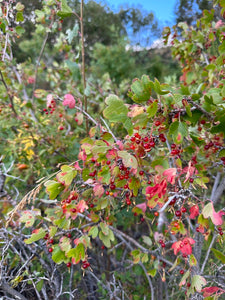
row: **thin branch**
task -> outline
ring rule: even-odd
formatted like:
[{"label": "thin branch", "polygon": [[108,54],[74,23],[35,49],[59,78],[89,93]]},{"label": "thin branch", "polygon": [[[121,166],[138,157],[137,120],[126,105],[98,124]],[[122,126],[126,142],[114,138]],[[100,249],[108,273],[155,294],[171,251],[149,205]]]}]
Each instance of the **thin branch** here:
[{"label": "thin branch", "polygon": [[10,91],[5,81],[1,70],[0,72],[1,80],[5,88],[10,101],[11,107],[16,117],[17,116],[19,115],[17,113],[14,106],[13,97],[10,93]]},{"label": "thin branch", "polygon": [[108,125],[102,117],[100,117],[100,118],[106,127],[108,131],[112,136],[116,143],[118,141],[114,134],[113,133],[110,129]]},{"label": "thin branch", "polygon": [[224,176],[221,181],[219,185],[213,195],[211,195],[211,200],[212,200],[214,204],[218,201],[223,193],[223,192],[225,189],[225,176]]},{"label": "thin branch", "polygon": [[221,177],[221,173],[219,172],[218,172],[215,179],[211,194],[210,199],[212,199],[214,194],[215,194],[216,191],[219,183],[219,181]]},{"label": "thin branch", "polygon": [[211,121],[213,120],[213,116],[204,109],[198,104],[195,102],[190,98],[189,98],[186,100],[199,110]]},{"label": "thin branch", "polygon": [[142,262],[139,262],[139,264],[143,270],[148,281],[149,286],[151,291],[151,300],[152,300],[156,299],[154,297],[154,290],[152,282],[149,276],[145,267]]},{"label": "thin branch", "polygon": [[201,269],[201,274],[203,273],[204,269],[209,257],[211,249],[215,241],[217,235],[215,234],[214,233],[212,240],[208,249],[203,263]]},{"label": "thin branch", "polygon": [[[82,56],[82,77],[84,93],[83,97],[84,105],[84,109],[86,113],[87,111],[87,96],[85,94],[86,85],[85,68],[85,52],[84,39],[84,35],[83,18],[83,14],[84,2],[85,1],[81,0],[80,7],[80,18],[81,34],[81,38]],[[88,118],[86,118],[86,132],[88,136]]]},{"label": "thin branch", "polygon": [[[33,105],[34,97],[34,92],[36,88],[38,72],[39,65],[43,54],[44,52],[45,47],[49,36],[49,32],[47,32],[43,42],[42,45],[40,53],[38,58],[37,61],[35,69],[34,78],[34,82],[32,92],[32,96],[31,101]],[[50,25],[49,26],[50,29],[54,21],[54,18],[53,18]]]}]

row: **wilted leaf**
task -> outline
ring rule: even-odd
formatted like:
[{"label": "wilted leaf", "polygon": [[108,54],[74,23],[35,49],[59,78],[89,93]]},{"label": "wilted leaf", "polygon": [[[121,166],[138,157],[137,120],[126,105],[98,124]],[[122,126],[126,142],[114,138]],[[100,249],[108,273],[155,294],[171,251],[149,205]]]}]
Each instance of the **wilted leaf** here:
[{"label": "wilted leaf", "polygon": [[203,285],[204,287],[207,283],[207,282],[204,277],[203,277],[199,275],[194,275],[192,279],[191,287],[195,289],[197,292],[201,292]]}]

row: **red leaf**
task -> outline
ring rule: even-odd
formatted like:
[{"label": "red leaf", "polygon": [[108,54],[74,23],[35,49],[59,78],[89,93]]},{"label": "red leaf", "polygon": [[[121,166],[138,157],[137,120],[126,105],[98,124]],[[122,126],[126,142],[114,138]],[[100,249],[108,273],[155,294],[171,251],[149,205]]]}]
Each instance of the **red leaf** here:
[{"label": "red leaf", "polygon": [[102,185],[100,184],[96,184],[93,189],[94,193],[94,197],[95,196],[100,198],[104,193],[104,189]]},{"label": "red leaf", "polygon": [[198,205],[195,205],[191,207],[190,210],[190,217],[189,215],[190,219],[195,219],[199,214],[199,209]]},{"label": "red leaf", "polygon": [[177,255],[179,251],[183,254],[186,255],[190,255],[192,253],[192,249],[191,245],[195,243],[195,241],[191,238],[184,238],[183,240],[175,242],[174,244],[173,242],[172,249],[174,249],[174,254]]},{"label": "red leaf", "polygon": [[146,212],[146,208],[147,208],[146,202],[142,202],[144,203],[141,203],[135,206],[139,208],[143,211],[144,214]]},{"label": "red leaf", "polygon": [[215,286],[211,287],[207,287],[201,290],[203,291],[200,292],[203,292],[203,296],[206,297],[210,296],[214,293],[215,293],[220,290],[221,290],[221,289]]},{"label": "red leaf", "polygon": [[163,172],[163,176],[165,176],[168,182],[172,183],[170,184],[175,184],[175,181],[177,169],[175,168],[170,168],[168,169]]},{"label": "red leaf", "polygon": [[195,172],[196,168],[191,166],[192,162],[190,161],[187,168],[184,168],[182,173],[186,173],[187,171],[186,177],[184,181],[184,183],[187,182],[190,177],[192,177],[192,176]]},{"label": "red leaf", "polygon": [[64,100],[62,104],[65,106],[67,106],[72,109],[73,108],[75,107],[75,101],[74,97],[70,94],[66,94],[64,97]]}]

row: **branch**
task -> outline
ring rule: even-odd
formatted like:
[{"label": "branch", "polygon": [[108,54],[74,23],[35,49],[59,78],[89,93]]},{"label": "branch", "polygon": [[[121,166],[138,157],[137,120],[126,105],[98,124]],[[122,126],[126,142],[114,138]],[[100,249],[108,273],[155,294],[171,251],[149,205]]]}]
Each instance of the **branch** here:
[{"label": "branch", "polygon": [[10,100],[11,107],[16,117],[19,115],[17,113],[14,106],[13,97],[10,93],[10,91],[5,81],[1,70],[0,72],[1,80],[7,92],[7,94]]},{"label": "branch", "polygon": [[[83,12],[84,2],[85,1],[81,0],[80,7],[80,16],[81,34],[81,38],[82,56],[82,77],[84,93],[83,100],[84,98],[84,109],[86,113],[87,111],[87,96],[85,94],[86,85],[85,68],[85,52],[84,39],[84,35],[83,18]],[[88,120],[86,117],[86,132],[88,136]]]},{"label": "branch", "polygon": [[208,260],[211,249],[215,241],[217,235],[215,234],[214,233],[212,240],[208,249],[203,263],[201,269],[201,274],[203,273],[205,266]]},{"label": "branch", "polygon": [[9,285],[5,282],[0,285],[0,290],[1,290],[11,295],[12,297],[13,295],[13,299],[25,300],[29,300],[28,299],[24,297],[24,296],[14,289]]},{"label": "branch", "polygon": [[222,195],[224,190],[225,190],[225,176],[224,176],[221,181],[219,185],[215,191],[213,196],[212,194],[211,196],[211,200],[212,200],[214,204],[219,200]]},{"label": "branch", "polygon": [[102,120],[108,131],[112,136],[116,143],[118,141],[114,134],[113,133],[110,129],[108,125],[102,117],[99,118]]},{"label": "branch", "polygon": [[152,300],[156,299],[154,297],[154,290],[152,282],[149,276],[145,267],[142,262],[139,262],[139,264],[143,270],[148,281],[151,292],[151,300]]}]

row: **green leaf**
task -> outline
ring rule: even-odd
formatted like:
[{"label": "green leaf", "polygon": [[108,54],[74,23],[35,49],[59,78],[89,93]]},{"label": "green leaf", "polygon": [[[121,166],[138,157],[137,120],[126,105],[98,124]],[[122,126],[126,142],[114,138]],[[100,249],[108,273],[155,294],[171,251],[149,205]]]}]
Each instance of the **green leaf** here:
[{"label": "green leaf", "polygon": [[70,238],[69,238],[65,236],[64,235],[61,239],[60,237],[59,245],[60,249],[64,252],[68,252],[71,248],[71,243]]},{"label": "green leaf", "polygon": [[52,253],[52,260],[57,264],[62,264],[60,263],[65,262],[67,261],[67,257],[66,257],[64,252],[62,251],[58,245],[55,245]]},{"label": "green leaf", "polygon": [[35,221],[35,217],[37,216],[41,216],[41,211],[38,209],[34,209],[32,210],[27,210],[22,212],[21,215],[20,219],[19,220],[20,222],[25,223],[25,227],[28,227],[26,228],[33,226],[33,225]]},{"label": "green leaf", "polygon": [[152,276],[150,277],[155,277],[157,273],[157,269],[152,269],[148,271],[148,275]]},{"label": "green leaf", "polygon": [[35,229],[30,238],[24,240],[24,241],[26,244],[30,244],[43,238],[44,238],[45,234],[46,236],[46,231],[42,228],[38,229]]},{"label": "green leaf", "polygon": [[103,114],[106,119],[110,120],[110,122],[122,122],[126,120],[127,118],[128,109],[125,105],[123,101],[119,99],[116,95],[110,95],[105,99],[105,103],[109,106],[104,109]]},{"label": "green leaf", "polygon": [[23,11],[25,7],[21,2],[18,2],[15,7],[15,9],[19,12]]},{"label": "green leaf", "polygon": [[85,249],[83,244],[81,243],[80,243],[75,247],[77,248],[73,248],[71,249],[67,252],[67,256],[70,258],[73,258],[75,263],[79,263],[80,260],[84,260],[85,256]]},{"label": "green leaf", "polygon": [[187,279],[190,275],[190,271],[188,270],[182,277],[181,281],[180,282],[179,286],[181,286],[185,284]]},{"label": "green leaf", "polygon": [[199,275],[194,275],[192,278],[191,288],[194,288],[197,292],[201,292],[203,285],[204,287],[207,283],[207,282],[204,277],[203,277]]},{"label": "green leaf", "polygon": [[57,227],[53,226],[50,226],[49,229],[49,235],[50,237],[54,237],[54,235],[55,235],[57,231]]},{"label": "green leaf", "polygon": [[169,130],[169,134],[171,134],[172,135],[175,142],[175,143],[179,144],[182,143],[184,137],[188,135],[188,131],[187,124],[183,122],[175,121],[170,126]]},{"label": "green leaf", "polygon": [[136,249],[132,251],[131,254],[133,257],[133,263],[135,264],[139,263],[141,257],[141,253],[139,249]]},{"label": "green leaf", "polygon": [[128,186],[129,184],[129,189],[132,190],[132,191],[135,197],[136,195],[137,197],[138,191],[141,185],[139,179],[135,177],[131,177],[131,179],[129,181]]},{"label": "green leaf", "polygon": [[219,259],[224,265],[225,263],[225,255],[219,251],[213,248],[211,249],[217,259]]},{"label": "green leaf", "polygon": [[[16,15],[16,22],[23,22],[24,21],[23,12],[17,12]],[[18,31],[17,34],[19,34]],[[23,30],[25,31],[24,28]],[[19,27],[18,25],[17,27]]]},{"label": "green leaf", "polygon": [[122,158],[123,163],[125,167],[135,168],[136,169],[138,165],[136,158],[132,155],[126,151],[118,151],[118,155],[121,159]]},{"label": "green leaf", "polygon": [[191,253],[189,260],[190,266],[193,267],[191,266],[196,266],[197,265],[197,261],[194,255],[192,254]]},{"label": "green leaf", "polygon": [[157,94],[162,95],[168,94],[169,92],[170,91],[164,90],[163,89],[163,85],[160,85],[159,81],[155,78],[154,86],[154,90],[155,90]]},{"label": "green leaf", "polygon": [[67,0],[61,0],[61,11],[58,12],[57,15],[62,18],[69,17],[72,15],[72,10],[67,4]]},{"label": "green leaf", "polygon": [[64,185],[69,186],[72,182],[74,178],[75,178],[77,174],[77,169],[76,171],[73,167],[66,165],[65,165],[61,166],[61,168],[62,172],[58,173],[56,177],[58,181]]},{"label": "green leaf", "polygon": [[111,246],[111,242],[109,236],[105,235],[104,235],[102,231],[99,232],[99,237],[100,239],[107,248],[110,248]]},{"label": "green leaf", "polygon": [[109,233],[109,228],[107,224],[102,222],[100,224],[101,231],[102,229],[103,234],[107,236]]},{"label": "green leaf", "polygon": [[148,115],[149,119],[150,118],[154,117],[157,112],[158,108],[158,103],[155,101],[149,105],[146,111],[147,111]]},{"label": "green leaf", "polygon": [[92,238],[96,238],[98,235],[98,227],[97,226],[93,226],[93,228],[92,226],[88,233],[89,236],[92,236]]},{"label": "green leaf", "polygon": [[150,237],[148,236],[144,236],[146,235],[142,236],[143,240],[143,242],[149,246],[149,247],[152,246],[152,241]]},{"label": "green leaf", "polygon": [[138,103],[145,102],[149,100],[151,95],[151,89],[154,88],[154,83],[151,81],[150,80],[148,76],[144,75],[143,75],[141,79],[135,79],[131,86],[131,90],[128,94],[128,96],[130,96],[134,102]]},{"label": "green leaf", "polygon": [[44,280],[42,279],[35,284],[38,291],[40,292],[43,286],[44,282]]},{"label": "green leaf", "polygon": [[66,39],[67,39],[69,44],[71,44],[73,39],[78,35],[79,27],[78,23],[76,23],[73,28],[71,31],[71,29],[67,29],[66,33],[67,33]]},{"label": "green leaf", "polygon": [[59,194],[60,192],[64,190],[65,187],[60,183],[53,180],[50,180],[48,181],[44,184],[49,195],[50,200],[52,200],[56,198]]}]

